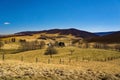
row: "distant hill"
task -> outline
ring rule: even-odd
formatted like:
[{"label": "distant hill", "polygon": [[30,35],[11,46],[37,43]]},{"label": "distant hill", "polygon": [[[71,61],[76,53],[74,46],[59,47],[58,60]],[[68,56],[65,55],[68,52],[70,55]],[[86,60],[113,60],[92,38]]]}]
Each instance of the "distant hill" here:
[{"label": "distant hill", "polygon": [[37,31],[27,31],[23,32],[15,33],[15,35],[30,35],[40,33],[54,34],[59,33],[61,35],[69,35],[70,34],[77,37],[88,38],[97,37],[97,35],[96,34],[85,31],[80,30],[72,28],[70,29],[53,29],[49,30]]},{"label": "distant hill", "polygon": [[91,38],[92,39],[88,39],[88,42],[96,42],[109,43],[120,43],[120,31],[116,31],[118,32],[115,32],[111,34],[103,36]]},{"label": "distant hill", "polygon": [[116,31],[112,31],[110,32],[96,32],[95,34],[99,36],[103,36],[111,34],[115,32],[118,32]]}]

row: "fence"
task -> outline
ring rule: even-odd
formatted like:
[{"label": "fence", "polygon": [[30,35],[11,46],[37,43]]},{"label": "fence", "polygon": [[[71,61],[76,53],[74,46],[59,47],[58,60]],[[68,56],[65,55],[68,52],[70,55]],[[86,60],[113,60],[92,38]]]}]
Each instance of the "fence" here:
[{"label": "fence", "polygon": [[[120,56],[114,56],[112,57],[101,58],[97,59],[99,58],[84,57],[76,57],[72,58],[74,57],[70,58],[72,57],[60,58],[53,58],[55,57],[51,58],[46,58],[42,59],[41,57],[35,57],[31,58],[31,62],[37,62],[35,63],[41,62],[50,64],[51,63],[65,64],[74,63],[75,62],[79,63],[81,61],[85,62],[83,61],[87,62],[85,61],[95,61],[104,62],[113,60],[118,59],[120,58]],[[24,61],[25,62],[30,62],[28,61],[27,61],[25,56],[19,56],[19,58],[15,58],[18,60],[22,62]],[[7,56],[3,53],[2,55],[1,53],[1,60],[4,61],[9,59],[5,57]],[[13,60],[15,60],[14,58]]]},{"label": "fence", "polygon": [[[101,62],[105,62],[113,60],[118,59],[120,58],[120,56],[115,56],[117,57],[110,57],[98,59],[93,59],[89,57],[85,57],[79,58],[81,57],[71,58],[56,58],[58,59],[54,58],[48,58],[42,59],[39,57],[35,57],[31,59],[31,62],[39,63],[39,62],[51,64],[50,63],[64,64],[69,64],[83,62],[96,61]],[[22,62],[28,62],[30,61],[26,60],[26,57],[22,56],[17,59],[18,60]],[[4,54],[2,57],[2,59],[3,61],[8,60],[10,59],[6,59]],[[15,60],[14,58],[13,60]]]}]

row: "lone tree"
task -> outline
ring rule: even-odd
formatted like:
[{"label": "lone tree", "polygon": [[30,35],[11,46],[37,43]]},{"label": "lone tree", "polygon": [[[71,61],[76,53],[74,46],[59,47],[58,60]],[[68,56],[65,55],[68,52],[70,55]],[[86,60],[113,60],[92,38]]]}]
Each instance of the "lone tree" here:
[{"label": "lone tree", "polygon": [[71,49],[69,50],[71,55],[72,55],[75,50],[73,49]]},{"label": "lone tree", "polygon": [[11,42],[16,42],[16,40],[17,39],[13,38],[12,37]]},{"label": "lone tree", "polygon": [[57,51],[54,47],[50,46],[46,49],[46,50],[44,54],[46,55],[50,55],[50,57],[51,59],[53,54],[57,54]]}]

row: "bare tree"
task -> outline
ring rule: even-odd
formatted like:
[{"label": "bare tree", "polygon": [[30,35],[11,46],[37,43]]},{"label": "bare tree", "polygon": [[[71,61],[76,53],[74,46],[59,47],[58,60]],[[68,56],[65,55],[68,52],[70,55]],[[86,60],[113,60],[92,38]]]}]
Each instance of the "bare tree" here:
[{"label": "bare tree", "polygon": [[73,49],[71,49],[69,50],[71,55],[73,54],[75,50]]},{"label": "bare tree", "polygon": [[29,42],[25,41],[20,42],[21,44],[21,48],[20,49],[24,51],[31,50],[39,49],[44,48],[45,44],[45,42],[43,41],[40,42],[36,40],[37,41],[33,41]]},{"label": "bare tree", "polygon": [[13,38],[12,37],[11,42],[16,42],[16,40],[17,39]]}]

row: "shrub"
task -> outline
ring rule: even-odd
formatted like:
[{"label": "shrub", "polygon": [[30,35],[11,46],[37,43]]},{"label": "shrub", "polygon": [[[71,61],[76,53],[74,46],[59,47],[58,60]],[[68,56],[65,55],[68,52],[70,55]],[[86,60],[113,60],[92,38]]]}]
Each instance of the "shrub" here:
[{"label": "shrub", "polygon": [[53,47],[48,47],[45,52],[44,54],[46,55],[50,55],[51,59],[53,54],[57,54],[57,50]]}]

